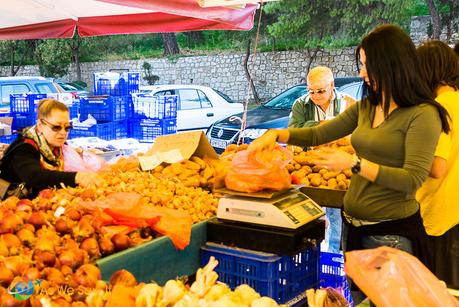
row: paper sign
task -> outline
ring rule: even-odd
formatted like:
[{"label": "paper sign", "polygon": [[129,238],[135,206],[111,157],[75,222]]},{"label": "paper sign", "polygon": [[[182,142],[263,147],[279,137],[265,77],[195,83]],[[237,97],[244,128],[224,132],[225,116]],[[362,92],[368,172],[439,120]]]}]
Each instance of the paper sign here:
[{"label": "paper sign", "polygon": [[143,171],[146,171],[154,169],[154,168],[162,163],[162,160],[157,156],[159,155],[151,155],[149,156],[140,156],[138,157],[140,164],[141,167]]},{"label": "paper sign", "polygon": [[171,164],[172,163],[180,162],[180,161],[184,160],[184,157],[182,155],[180,150],[178,149],[174,149],[169,151],[163,152],[159,152],[156,154],[159,158],[161,161],[166,162]]}]

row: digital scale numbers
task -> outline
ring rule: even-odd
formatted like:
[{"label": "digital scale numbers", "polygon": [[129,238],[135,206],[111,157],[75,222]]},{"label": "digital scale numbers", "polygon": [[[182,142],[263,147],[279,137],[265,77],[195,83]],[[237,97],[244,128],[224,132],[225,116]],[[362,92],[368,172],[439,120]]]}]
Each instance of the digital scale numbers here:
[{"label": "digital scale numbers", "polygon": [[321,213],[321,211],[311,202],[310,201],[306,201],[305,203],[301,205],[284,212],[287,216],[294,224],[299,224],[301,220],[302,221],[308,219],[317,215]]}]

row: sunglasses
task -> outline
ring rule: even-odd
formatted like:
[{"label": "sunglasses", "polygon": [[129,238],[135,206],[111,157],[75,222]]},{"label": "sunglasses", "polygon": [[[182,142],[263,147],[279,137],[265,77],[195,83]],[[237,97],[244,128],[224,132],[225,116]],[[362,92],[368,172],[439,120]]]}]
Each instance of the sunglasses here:
[{"label": "sunglasses", "polygon": [[60,132],[61,130],[65,130],[65,132],[68,132],[74,127],[70,124],[66,126],[56,125],[52,124],[47,121],[43,119],[40,119],[42,123],[43,123],[47,126],[54,132]]},{"label": "sunglasses", "polygon": [[328,91],[327,90],[327,89],[321,89],[317,90],[308,90],[309,95],[319,94],[323,94]]}]

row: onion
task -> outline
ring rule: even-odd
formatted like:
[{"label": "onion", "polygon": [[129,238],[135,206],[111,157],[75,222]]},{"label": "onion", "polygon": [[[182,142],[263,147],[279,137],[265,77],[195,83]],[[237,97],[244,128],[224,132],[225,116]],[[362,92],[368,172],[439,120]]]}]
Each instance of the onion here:
[{"label": "onion", "polygon": [[13,210],[16,208],[16,204],[18,203],[20,199],[18,197],[14,196],[11,196],[2,202],[2,206],[4,209],[8,209]]},{"label": "onion", "polygon": [[36,263],[36,267],[40,270],[46,267],[52,267],[55,265],[56,261],[56,256],[52,253],[48,251],[35,250],[33,255],[33,259]]},{"label": "onion", "polygon": [[55,223],[54,228],[55,226],[56,231],[61,234],[67,234],[71,232],[71,229],[73,226],[71,222],[74,222],[70,219],[64,218],[59,218]]},{"label": "onion", "polygon": [[5,257],[9,255],[9,250],[7,246],[2,237],[0,237],[0,255],[1,257]]},{"label": "onion", "polygon": [[23,228],[31,230],[33,232],[35,232],[35,228],[32,224],[28,223],[27,223],[23,225]]},{"label": "onion", "polygon": [[42,198],[38,198],[38,207],[40,210],[44,210],[44,211],[52,209],[52,205],[53,205],[51,200],[50,199]]},{"label": "onion", "polygon": [[4,259],[3,258],[4,266],[12,272],[15,276],[18,275],[22,275],[29,267],[29,265],[23,257],[24,256],[11,256]]},{"label": "onion", "polygon": [[118,233],[119,234],[115,234],[111,239],[111,240],[113,243],[116,251],[120,251],[128,248],[130,243],[129,237],[128,236],[124,234]]},{"label": "onion", "polygon": [[60,269],[61,271],[64,275],[65,276],[71,275],[73,274],[73,270],[72,267],[71,267],[67,265],[62,265]]},{"label": "onion", "polygon": [[16,235],[18,238],[22,243],[24,245],[28,247],[31,247],[35,241],[36,240],[35,233],[29,229],[25,228],[23,228],[17,232]]},{"label": "onion", "polygon": [[26,306],[26,301],[24,300],[16,300],[12,295],[5,291],[1,295],[0,300],[2,304],[0,305],[3,307],[21,307]]},{"label": "onion", "polygon": [[122,269],[117,271],[111,276],[110,281],[110,286],[112,287],[119,284],[122,285],[129,287],[134,287],[137,285],[137,281],[133,274],[126,270]]},{"label": "onion", "polygon": [[95,288],[98,280],[101,278],[100,270],[95,266],[91,264],[85,264],[80,267],[77,270],[73,275],[73,279],[80,285],[84,287],[93,288]]},{"label": "onion", "polygon": [[84,192],[83,190],[79,196],[83,199],[93,199],[95,196],[95,190],[93,189],[85,189]]},{"label": "onion", "polygon": [[100,256],[99,245],[96,239],[92,237],[86,239],[80,244],[80,248],[86,251],[90,257],[95,258],[101,257]]},{"label": "onion", "polygon": [[84,256],[83,252],[79,249],[64,249],[59,252],[59,253],[58,257],[61,265],[64,266],[68,266],[73,269],[75,269],[83,264],[84,260]]},{"label": "onion", "polygon": [[65,284],[65,278],[63,273],[57,269],[55,268],[46,268],[43,270],[43,274],[46,278],[51,284],[61,285]]},{"label": "onion", "polygon": [[53,300],[52,303],[55,304],[60,307],[70,307],[72,306],[68,301],[61,297],[58,298]]},{"label": "onion", "polygon": [[77,226],[72,229],[72,234],[76,241],[80,241],[93,235],[95,231],[90,222],[81,219]]},{"label": "onion", "polygon": [[73,220],[76,221],[80,220],[81,216],[80,212],[77,209],[73,208],[68,208],[64,213],[64,215]]},{"label": "onion", "polygon": [[14,213],[10,212],[6,212],[0,222],[0,234],[7,233],[12,233],[16,231],[22,227],[23,223],[22,218],[17,215]]},{"label": "onion", "polygon": [[111,254],[115,252],[115,247],[113,243],[110,238],[106,237],[100,237],[99,240],[99,245],[102,255],[106,256]]},{"label": "onion", "polygon": [[53,197],[54,191],[51,189],[44,189],[40,191],[38,195],[39,197],[49,199]]},{"label": "onion", "polygon": [[30,212],[28,213],[32,212],[33,204],[31,200],[27,199],[22,199],[18,201],[16,205],[16,212],[23,212],[21,211]]},{"label": "onion", "polygon": [[19,238],[15,235],[10,233],[8,233],[0,236],[1,238],[0,240],[3,240],[8,248],[15,247],[19,248],[20,246],[21,248],[21,242]]},{"label": "onion", "polygon": [[0,265],[0,285],[6,288],[7,287],[9,287],[14,277],[14,274],[4,265]]},{"label": "onion", "polygon": [[35,267],[29,267],[24,273],[24,277],[25,277],[29,280],[36,280],[40,278],[41,276],[40,271]]},{"label": "onion", "polygon": [[47,224],[47,222],[46,218],[42,212],[40,211],[36,211],[38,212],[33,212],[28,221],[28,223],[32,224],[35,228],[36,230],[41,228],[42,226]]}]

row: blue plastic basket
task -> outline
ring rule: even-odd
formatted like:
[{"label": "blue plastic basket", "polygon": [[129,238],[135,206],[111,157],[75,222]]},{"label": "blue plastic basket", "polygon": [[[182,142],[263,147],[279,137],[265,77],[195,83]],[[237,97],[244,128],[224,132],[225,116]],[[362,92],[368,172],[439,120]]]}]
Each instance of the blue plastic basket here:
[{"label": "blue plastic basket", "polygon": [[78,118],[79,112],[79,104],[77,103],[72,103],[74,104],[70,105],[67,106],[69,110],[70,120],[75,119],[73,118]]},{"label": "blue plastic basket", "polygon": [[10,144],[16,139],[18,135],[16,134],[12,134],[10,135],[6,135],[0,136],[0,143],[9,144]]},{"label": "blue plastic basket", "polygon": [[177,123],[176,119],[162,119],[164,120],[156,119],[130,119],[130,137],[134,138],[142,142],[153,142],[155,138],[161,135],[170,134],[176,133],[177,129]]},{"label": "blue plastic basket", "polygon": [[88,118],[88,114],[90,114],[98,121],[104,122],[121,120],[128,119],[130,114],[129,107],[129,96],[98,96],[100,97],[95,96],[95,97],[80,98],[80,121],[86,120]]},{"label": "blue plastic basket", "polygon": [[344,271],[344,257],[342,253],[336,253],[320,252],[320,287],[322,288],[331,287],[337,289],[346,299],[353,307],[354,307],[351,293],[348,284],[345,272]]},{"label": "blue plastic basket", "polygon": [[116,73],[109,72],[107,73],[94,73],[94,95],[103,95],[122,96],[131,94],[139,92],[139,87],[140,73],[136,72],[125,72],[120,74]]},{"label": "blue plastic basket", "polygon": [[26,127],[34,125],[36,122],[36,116],[31,116],[30,114],[12,113],[13,120],[12,123],[12,130],[15,131],[19,131]]},{"label": "blue plastic basket", "polygon": [[118,121],[103,123],[96,124],[90,127],[82,126],[74,126],[72,130],[70,130],[68,138],[87,137],[97,137],[104,140],[110,140],[128,137],[128,123],[127,119],[122,121]]},{"label": "blue plastic basket", "polygon": [[37,109],[39,101],[47,98],[47,94],[10,94],[10,112],[17,114],[28,115],[36,117]]},{"label": "blue plastic basket", "polygon": [[215,270],[219,276],[219,281],[223,282],[233,289],[242,284],[247,284],[253,288],[263,296],[268,296],[280,303],[285,303],[303,292],[307,289],[317,287],[319,271],[318,273],[319,247],[313,247],[305,249],[294,256],[284,256],[244,249],[234,248],[222,245],[212,243],[208,243],[201,248],[201,264],[204,265],[208,262],[210,257],[213,256],[220,262]]},{"label": "blue plastic basket", "polygon": [[138,94],[132,97],[133,113],[133,118],[143,119],[147,118],[154,119],[173,119],[177,117],[177,112],[178,96],[176,95],[155,96]]}]

